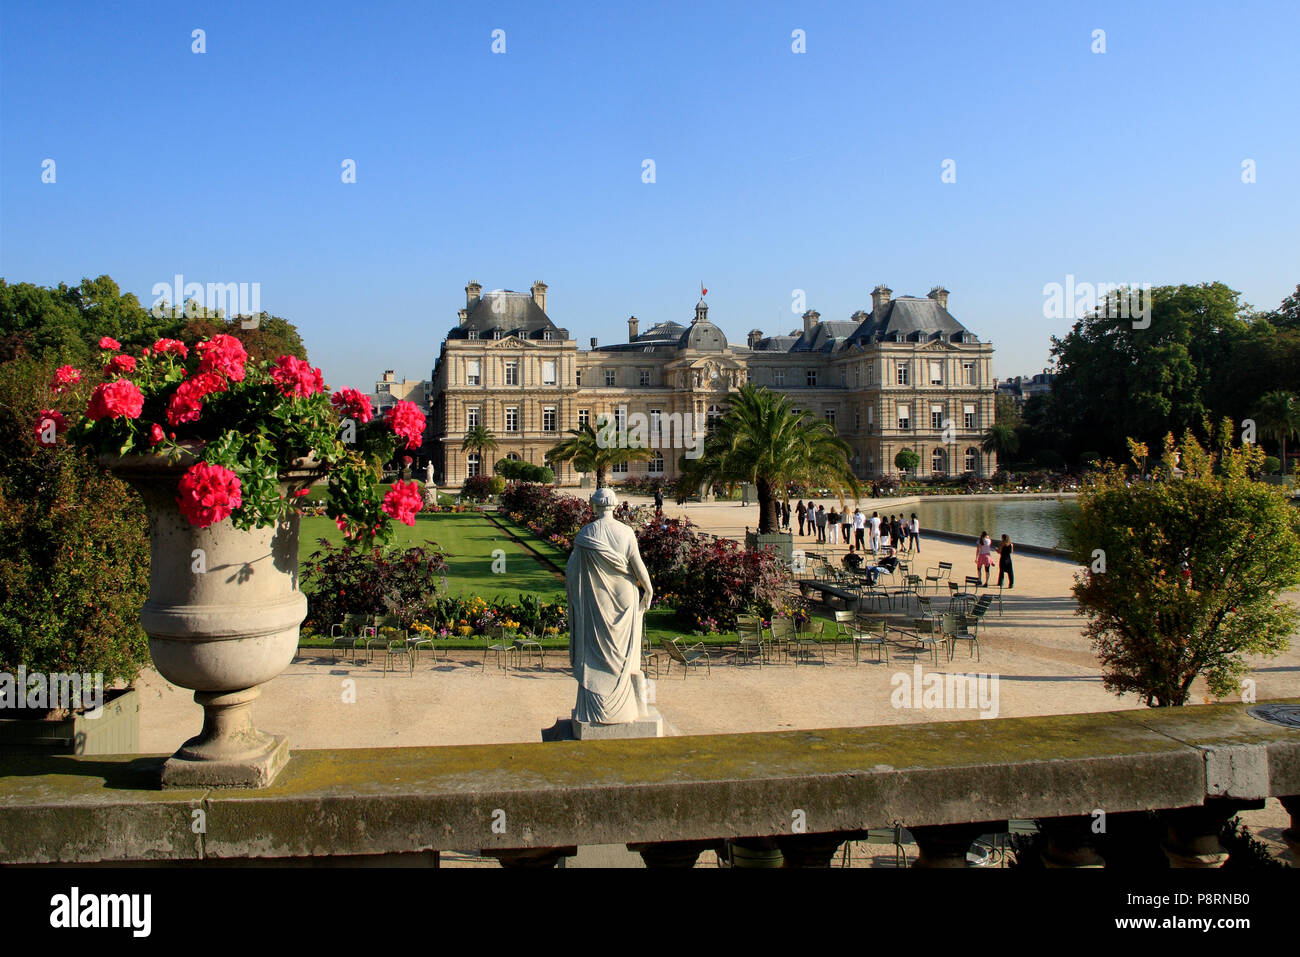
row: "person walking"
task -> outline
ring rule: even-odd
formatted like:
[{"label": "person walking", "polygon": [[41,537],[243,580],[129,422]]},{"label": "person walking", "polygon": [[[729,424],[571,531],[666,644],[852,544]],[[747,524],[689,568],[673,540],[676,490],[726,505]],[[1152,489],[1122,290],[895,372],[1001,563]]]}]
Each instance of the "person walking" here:
[{"label": "person walking", "polygon": [[865,529],[866,521],[865,517],[859,509],[855,507],[853,518],[854,538],[855,546],[860,551],[864,549]]},{"label": "person walking", "polygon": [[976,549],[976,561],[977,579],[983,573],[982,586],[988,587],[993,562],[992,557],[992,542],[988,532],[983,530],[978,541]]},{"label": "person walking", "polygon": [[869,534],[869,540],[871,549],[874,554],[878,553],[880,542],[880,532],[881,522],[878,512],[874,512],[869,522],[870,531]]},{"label": "person walking", "polygon": [[656,485],[654,499],[656,514],[658,515],[662,514],[664,500],[663,495],[662,487]]},{"label": "person walking", "polygon": [[827,515],[828,535],[828,544],[833,545],[838,544],[838,534],[840,526],[840,517],[835,508],[833,503],[831,509]]},{"label": "person walking", "polygon": [[997,584],[1001,588],[1003,584],[1003,576],[1007,576],[1007,588],[1014,588],[1014,575],[1012,561],[1014,547],[1007,534],[1002,534],[999,551],[999,579]]},{"label": "person walking", "polygon": [[909,554],[914,547],[917,554],[921,552],[919,534],[920,528],[917,513],[912,513],[909,528],[910,537],[909,546]]},{"label": "person walking", "polygon": [[804,527],[806,512],[807,511],[804,502],[798,499],[795,512],[797,519],[799,536],[805,535]]},{"label": "person walking", "polygon": [[807,504],[807,519],[808,525],[807,534],[815,538],[818,534],[817,528],[816,511],[817,507],[813,501],[809,500]]},{"label": "person walking", "polygon": [[782,510],[782,523],[783,527],[787,532],[790,530],[791,510],[788,500],[784,502]]},{"label": "person walking", "polygon": [[842,541],[846,544],[851,545],[852,526],[851,517],[845,505],[841,512],[841,527]]},{"label": "person walking", "polygon": [[817,542],[820,544],[826,544],[826,535],[827,517],[824,506],[818,505],[816,513],[816,522]]}]

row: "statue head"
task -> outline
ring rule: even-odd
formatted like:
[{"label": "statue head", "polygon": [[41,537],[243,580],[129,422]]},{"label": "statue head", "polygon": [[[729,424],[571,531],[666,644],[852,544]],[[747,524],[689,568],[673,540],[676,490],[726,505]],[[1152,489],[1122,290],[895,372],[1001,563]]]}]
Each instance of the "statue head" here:
[{"label": "statue head", "polygon": [[617,499],[611,488],[601,487],[594,492],[589,501],[597,519],[611,511],[617,504]]}]

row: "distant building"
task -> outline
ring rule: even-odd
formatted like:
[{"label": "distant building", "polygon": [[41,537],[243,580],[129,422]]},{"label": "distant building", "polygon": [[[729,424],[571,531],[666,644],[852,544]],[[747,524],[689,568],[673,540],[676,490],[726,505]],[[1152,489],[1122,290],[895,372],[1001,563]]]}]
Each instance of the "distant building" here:
[{"label": "distant building", "polygon": [[[492,462],[460,451],[465,432],[479,423],[491,429],[500,447],[492,455],[542,463],[545,453],[581,422],[597,425],[598,415],[643,414],[652,424],[698,420],[707,426],[721,417],[729,395],[748,382],[788,394],[805,413],[830,421],[851,447],[852,466],[863,479],[895,475],[894,456],[906,446],[921,455],[920,475],[953,476],[970,472],[987,478],[997,469],[995,457],[979,450],[981,435],[993,422],[992,344],[981,341],[947,311],[948,291],[937,286],[925,297],[892,297],[892,291],[882,285],[873,290],[871,312],[858,311],[845,321],[824,321],[811,309],[788,335],[769,336],[752,329],[745,344],[732,343],[708,317],[709,306],[701,298],[688,325],[668,320],[641,331],[637,317],[627,319],[628,341],[601,346],[594,337],[585,351],[547,313],[547,285],[535,282],[528,293],[499,290],[484,293],[476,281],[466,286],[466,304],[443,343],[430,383],[432,454],[439,483],[457,485],[470,475],[491,473]],[[657,450],[651,459],[616,468],[607,478],[614,483],[629,477],[678,477],[681,447]],[[566,462],[556,473],[559,482],[573,485],[580,478]]]},{"label": "distant building", "polygon": [[997,395],[1005,395],[1011,398],[1015,403],[1017,408],[1021,408],[1027,400],[1035,396],[1045,394],[1050,391],[1057,374],[1045,371],[1031,376],[1018,376],[1013,379],[995,380],[995,390]]},{"label": "distant building", "polygon": [[430,382],[426,380],[416,380],[404,379],[400,382],[396,381],[395,370],[385,370],[382,378],[376,382],[375,392],[371,397],[373,410],[377,416],[398,401],[403,400],[413,401],[427,414]]}]

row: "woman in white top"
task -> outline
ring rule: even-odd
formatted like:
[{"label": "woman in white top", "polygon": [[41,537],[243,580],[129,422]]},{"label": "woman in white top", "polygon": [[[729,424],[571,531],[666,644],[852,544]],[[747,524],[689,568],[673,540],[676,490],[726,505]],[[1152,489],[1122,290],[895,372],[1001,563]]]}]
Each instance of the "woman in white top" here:
[{"label": "woman in white top", "polygon": [[920,553],[919,524],[917,513],[912,513],[909,528],[909,554],[914,548],[917,553]]}]

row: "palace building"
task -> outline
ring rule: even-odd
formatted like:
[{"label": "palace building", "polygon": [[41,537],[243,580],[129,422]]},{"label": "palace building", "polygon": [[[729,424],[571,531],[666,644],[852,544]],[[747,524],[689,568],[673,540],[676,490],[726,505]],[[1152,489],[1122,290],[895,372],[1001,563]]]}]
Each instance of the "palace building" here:
[{"label": "palace building", "polygon": [[[689,323],[661,322],[641,331],[637,317],[627,319],[627,341],[583,348],[547,312],[547,285],[536,281],[528,294],[504,290],[484,292],[478,282],[469,282],[459,320],[445,338],[428,389],[432,454],[438,484],[455,486],[474,474],[491,474],[494,460],[508,456],[543,465],[545,453],[582,422],[598,425],[598,416],[645,416],[653,434],[664,434],[667,421],[707,424],[722,415],[729,395],[748,381],[787,394],[799,410],[832,423],[851,448],[853,469],[865,480],[899,475],[894,456],[907,447],[920,455],[919,476],[952,477],[967,473],[989,478],[997,468],[994,456],[980,451],[981,434],[994,422],[993,345],[981,341],[948,312],[948,290],[936,286],[926,297],[898,296],[882,284],[871,293],[871,312],[858,311],[846,320],[824,320],[811,309],[802,316],[802,327],[775,337],[753,329],[744,344],[729,342],[701,298]],[[610,473],[611,484],[630,477],[677,478],[683,446],[658,449],[650,460],[634,462]],[[499,445],[488,462],[461,450],[465,432],[479,423],[490,428]],[[581,477],[567,463],[557,468],[557,482],[576,485]]]}]

